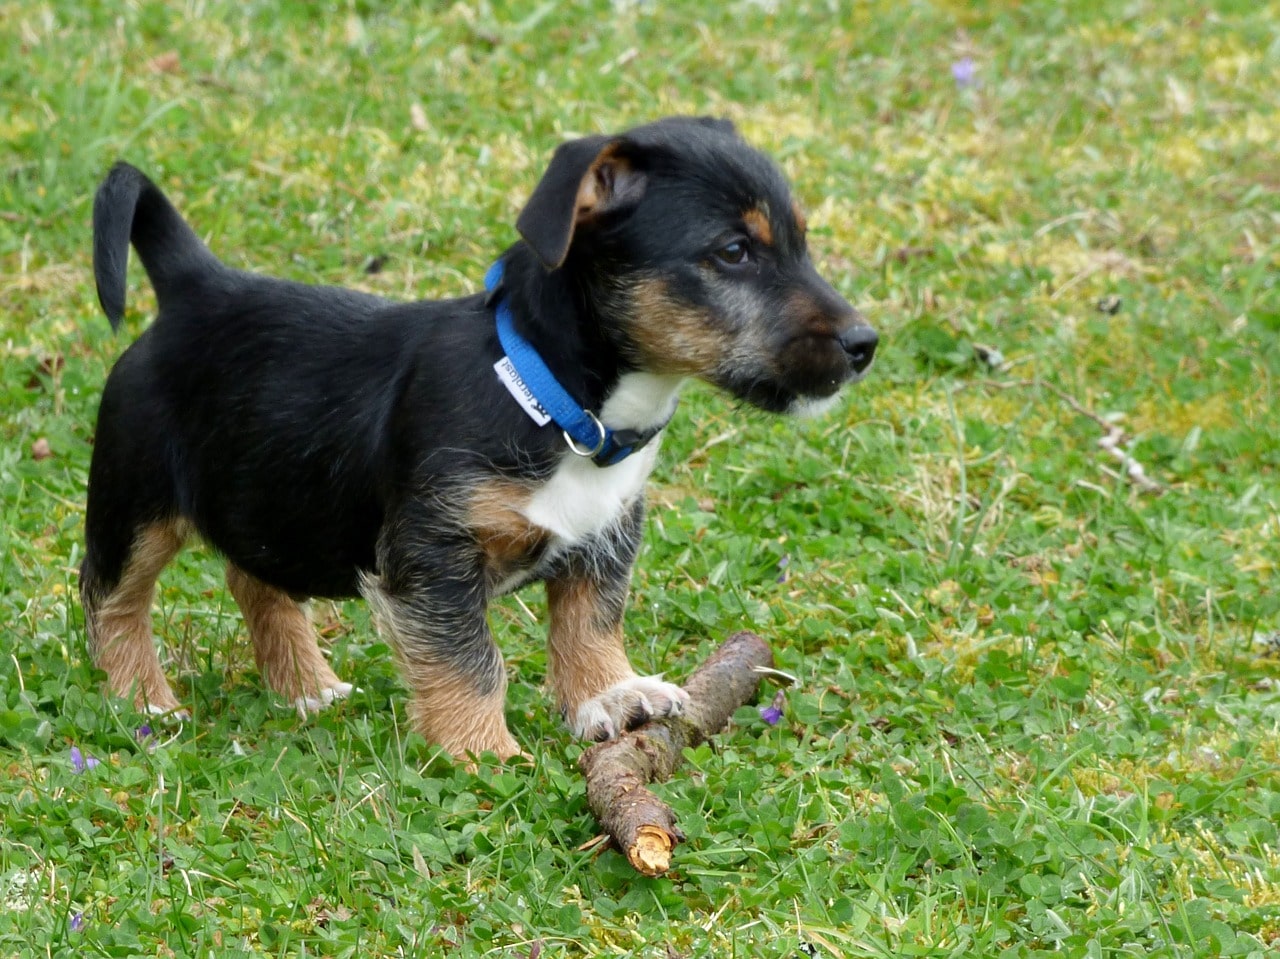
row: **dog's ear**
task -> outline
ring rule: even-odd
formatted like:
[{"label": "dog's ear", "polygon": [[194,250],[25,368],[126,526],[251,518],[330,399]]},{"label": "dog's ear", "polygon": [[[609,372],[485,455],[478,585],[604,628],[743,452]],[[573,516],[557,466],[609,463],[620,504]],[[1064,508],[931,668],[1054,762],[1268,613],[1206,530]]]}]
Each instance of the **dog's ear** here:
[{"label": "dog's ear", "polygon": [[517,230],[550,271],[562,265],[568,253],[576,226],[625,209],[638,202],[645,189],[646,176],[621,150],[622,140],[615,137],[591,136],[562,144],[555,152],[546,171],[517,220]]}]

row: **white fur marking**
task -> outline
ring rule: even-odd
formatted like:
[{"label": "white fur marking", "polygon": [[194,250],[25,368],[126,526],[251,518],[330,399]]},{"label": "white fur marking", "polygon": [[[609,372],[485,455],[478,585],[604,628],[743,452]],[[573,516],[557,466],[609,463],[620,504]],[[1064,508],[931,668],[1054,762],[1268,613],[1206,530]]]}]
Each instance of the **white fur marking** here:
[{"label": "white fur marking", "polygon": [[172,722],[184,722],[190,720],[190,713],[184,708],[173,709],[161,707],[153,704],[148,703],[145,708],[145,712],[150,715],[160,717]]},{"label": "white fur marking", "polygon": [[[614,466],[600,467],[589,459],[570,454],[565,456],[548,482],[538,489],[522,512],[529,521],[549,531],[558,539],[556,546],[573,545],[597,535],[617,521],[640,493],[656,461],[659,438],[655,437],[646,447]],[[646,373],[630,373],[624,375],[603,406],[600,419],[612,429],[648,430],[662,425],[672,414],[684,378]]]},{"label": "white fur marking", "polygon": [[347,698],[355,689],[351,683],[341,682],[334,686],[321,689],[317,697],[301,696],[295,699],[293,704],[298,714],[300,719],[305,719],[308,713],[318,713],[337,700]]},{"label": "white fur marking", "polygon": [[837,393],[827,397],[817,398],[796,398],[787,411],[799,418],[817,418],[827,413],[839,404],[843,394]]},{"label": "white fur marking", "polygon": [[624,374],[604,404],[600,415],[603,422],[612,429],[630,429],[642,431],[655,428],[666,422],[672,415],[685,377],[639,372]]},{"label": "white fur marking", "polygon": [[575,738],[596,740],[618,738],[618,728],[603,704],[597,698],[586,702],[579,707],[570,722],[570,731]]},{"label": "white fur marking", "polygon": [[524,515],[534,524],[548,530],[564,545],[573,545],[597,535],[617,521],[643,487],[654,465],[657,449],[657,440],[615,466],[601,468],[588,459],[571,454],[564,457],[549,481],[536,491],[524,510]]},{"label": "white fur marking", "polygon": [[644,676],[636,675],[620,682],[580,705],[569,719],[570,731],[578,738],[586,739],[615,738],[624,730],[627,722],[633,715],[635,705],[640,705],[647,716],[651,718],[682,714],[689,701],[689,695],[680,687],[662,680],[660,675]]}]

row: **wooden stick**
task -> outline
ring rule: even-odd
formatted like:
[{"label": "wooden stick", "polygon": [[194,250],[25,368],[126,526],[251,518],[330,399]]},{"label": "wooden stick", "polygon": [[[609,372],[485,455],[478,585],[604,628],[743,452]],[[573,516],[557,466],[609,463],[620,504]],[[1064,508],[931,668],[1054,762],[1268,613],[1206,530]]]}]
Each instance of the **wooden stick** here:
[{"label": "wooden stick", "polygon": [[670,869],[672,849],[684,839],[671,809],[646,788],[649,783],[666,780],[682,760],[683,748],[700,744],[726,726],[734,711],[754,697],[760,678],[757,667],[773,667],[772,651],[759,636],[746,631],[733,634],[692,674],[684,687],[691,700],[682,716],[653,720],[617,739],[590,747],[578,760],[586,780],[588,805],[605,831],[637,871],[654,878]]}]

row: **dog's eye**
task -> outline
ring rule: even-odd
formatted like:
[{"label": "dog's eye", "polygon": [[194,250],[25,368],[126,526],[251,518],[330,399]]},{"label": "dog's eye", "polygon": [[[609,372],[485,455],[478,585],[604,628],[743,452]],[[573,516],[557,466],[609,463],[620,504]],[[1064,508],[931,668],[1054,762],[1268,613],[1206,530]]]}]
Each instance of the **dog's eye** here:
[{"label": "dog's eye", "polygon": [[748,261],[749,257],[749,249],[747,243],[742,240],[736,240],[715,251],[715,256],[724,263],[731,265],[739,265]]}]

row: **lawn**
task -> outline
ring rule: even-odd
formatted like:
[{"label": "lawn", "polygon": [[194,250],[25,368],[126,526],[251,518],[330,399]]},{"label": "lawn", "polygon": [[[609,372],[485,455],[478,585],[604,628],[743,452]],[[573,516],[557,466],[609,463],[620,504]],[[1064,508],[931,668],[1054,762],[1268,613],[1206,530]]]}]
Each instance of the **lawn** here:
[{"label": "lawn", "polygon": [[[595,956],[1260,957],[1280,951],[1280,129],[1280,1],[1100,0],[1096,2],[591,2],[319,3],[0,0],[0,956]],[[684,677],[731,631],[757,630],[798,680],[775,727],[749,705],[662,790],[689,835],[668,878],[641,879],[615,851],[580,850],[595,834],[571,742],[545,697],[544,595],[529,588],[491,614],[512,678],[508,718],[533,765],[455,769],[406,730],[403,686],[361,603],[315,607],[337,671],[363,690],[350,701],[306,721],[262,691],[216,555],[191,549],[164,575],[155,614],[169,673],[194,716],[179,728],[155,726],[99,692],[75,592],[97,396],[111,363],[149,320],[155,300],[135,265],[125,328],[113,337],[96,304],[89,263],[91,192],[112,161],[124,156],[153,175],[223,258],[235,265],[407,299],[473,293],[558,141],[678,112],[723,114],[782,163],[808,216],[814,261],[883,333],[874,372],[827,418],[795,423],[748,410],[705,387],[688,390],[663,448],[626,626],[636,666]]]}]

